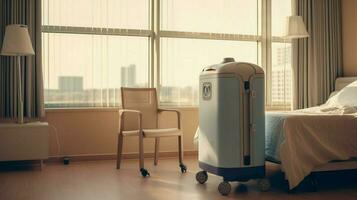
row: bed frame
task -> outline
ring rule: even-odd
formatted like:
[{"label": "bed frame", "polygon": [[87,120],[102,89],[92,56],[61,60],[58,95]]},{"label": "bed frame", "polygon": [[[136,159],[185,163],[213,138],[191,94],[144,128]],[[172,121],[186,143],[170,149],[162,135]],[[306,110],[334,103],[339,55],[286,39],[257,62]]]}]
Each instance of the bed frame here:
[{"label": "bed frame", "polygon": [[[320,172],[335,171],[348,170],[357,169],[357,158],[351,158],[353,159],[342,161],[333,161],[328,163],[328,164],[315,168],[312,172]],[[335,84],[335,91],[338,91],[342,89],[349,84],[357,80],[357,77],[339,77],[341,78],[337,78]]]}]

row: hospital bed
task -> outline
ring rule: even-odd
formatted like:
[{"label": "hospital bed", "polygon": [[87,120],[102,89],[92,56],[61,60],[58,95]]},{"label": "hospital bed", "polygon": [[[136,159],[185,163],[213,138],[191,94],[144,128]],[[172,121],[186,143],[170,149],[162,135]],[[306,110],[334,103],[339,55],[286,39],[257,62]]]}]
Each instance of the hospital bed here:
[{"label": "hospital bed", "polygon": [[[289,157],[288,161],[295,160],[293,157],[297,157],[300,155],[295,155],[296,152],[300,152],[299,147],[293,145],[295,142],[290,141],[289,147],[285,143],[289,143],[286,138],[287,125],[287,121],[293,119],[292,120],[296,127],[290,128],[291,135],[295,135],[294,130],[302,129],[298,126],[305,126],[309,129],[313,128],[314,125],[307,120],[304,121],[304,118],[314,119],[319,117],[320,114],[313,109],[311,114],[311,109],[306,112],[266,112],[266,160],[276,163],[281,164],[282,160],[281,156],[286,154],[284,158]],[[301,182],[304,177],[313,172],[317,172],[336,171],[357,169],[357,157],[353,156],[347,160],[340,160],[332,161],[319,165],[308,171],[303,167],[308,168],[304,166],[300,168],[295,166],[296,170],[305,170],[305,175],[301,177],[304,174],[300,174],[300,179],[291,184],[291,179],[295,179],[295,174],[286,177],[289,181],[290,189],[294,188]],[[351,122],[344,122],[342,121],[338,123],[345,124],[349,123],[353,128],[356,125],[351,125],[351,123],[355,124],[357,120],[353,119],[356,115],[346,115],[340,113],[336,114],[330,115],[321,114],[321,118],[334,124],[334,121],[328,119],[332,117],[336,119],[341,119],[344,117]],[[331,96],[335,95],[340,90],[352,82],[357,81],[357,77],[344,77],[336,79],[335,89],[337,90],[331,94]],[[354,148],[350,151],[356,151],[357,131],[345,128],[347,129],[341,129],[340,133],[342,137],[348,133],[351,140],[352,148]],[[323,153],[316,153],[316,155],[311,156],[310,162],[314,162],[313,158],[319,160]],[[306,141],[301,141],[301,146],[304,146],[304,143],[308,143],[308,140],[315,140],[311,137],[313,139],[306,139]],[[333,138],[336,134],[332,135],[332,133],[323,133]],[[300,137],[294,136],[296,141],[305,138]],[[292,149],[289,154],[286,153],[287,149]],[[305,124],[299,125],[300,121]],[[309,137],[311,135],[305,135],[305,137]],[[318,124],[315,126],[324,126]],[[296,145],[300,143],[295,141]],[[325,124],[323,125],[328,126],[330,124]],[[328,150],[328,146],[324,148]],[[285,165],[289,165],[289,163],[285,163]],[[285,149],[281,149],[285,146]],[[300,148],[306,148],[305,146]],[[292,167],[289,166],[285,168]],[[341,144],[341,147],[344,148]],[[313,154],[314,152],[309,153]],[[300,150],[303,151],[307,150]]]}]

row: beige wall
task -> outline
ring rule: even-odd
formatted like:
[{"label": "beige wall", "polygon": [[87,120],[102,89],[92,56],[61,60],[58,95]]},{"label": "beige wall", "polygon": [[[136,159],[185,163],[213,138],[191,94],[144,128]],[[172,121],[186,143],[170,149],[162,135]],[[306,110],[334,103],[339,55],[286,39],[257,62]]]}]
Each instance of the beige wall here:
[{"label": "beige wall", "polygon": [[[46,110],[46,119],[50,125],[56,127],[61,148],[61,155],[86,155],[115,154],[117,141],[118,117],[117,111],[113,109],[88,109],[66,110],[60,109],[62,110]],[[198,121],[198,112],[197,108],[183,108],[185,109],[180,109],[182,114],[182,126],[184,133],[184,150],[189,151],[196,150],[196,147],[193,143],[193,137],[197,127]],[[171,138],[163,138],[160,142],[160,151],[168,152],[177,151],[177,139]],[[124,153],[131,153],[138,152],[138,141],[137,137],[128,137],[124,142]],[[160,119],[160,123],[166,126],[175,126],[176,122],[175,114],[171,113],[163,114]],[[57,153],[56,135],[53,129],[50,132],[50,155],[54,157]],[[154,143],[154,139],[146,139],[145,146],[145,152],[153,152]]]},{"label": "beige wall", "polygon": [[343,49],[343,66],[344,76],[357,76],[357,0],[342,0],[342,25]]}]

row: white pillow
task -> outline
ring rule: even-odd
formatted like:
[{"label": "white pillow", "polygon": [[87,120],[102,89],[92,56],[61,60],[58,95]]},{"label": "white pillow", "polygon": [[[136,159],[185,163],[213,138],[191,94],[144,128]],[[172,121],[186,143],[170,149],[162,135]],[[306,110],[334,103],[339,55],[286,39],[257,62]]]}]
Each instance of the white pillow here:
[{"label": "white pillow", "polygon": [[326,103],[326,104],[330,106],[341,107],[345,106],[352,107],[357,107],[357,81],[355,81],[345,87],[341,90],[335,95],[330,98],[329,99]]}]

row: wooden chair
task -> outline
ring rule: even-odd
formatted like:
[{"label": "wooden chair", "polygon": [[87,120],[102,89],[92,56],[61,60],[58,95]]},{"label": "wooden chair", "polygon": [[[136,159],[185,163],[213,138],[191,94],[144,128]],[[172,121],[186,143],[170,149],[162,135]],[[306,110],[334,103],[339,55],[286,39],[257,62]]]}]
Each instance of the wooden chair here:
[{"label": "wooden chair", "polygon": [[[117,163],[117,169],[120,169],[122,155],[123,141],[124,136],[139,136],[139,160],[140,158],[139,167],[140,171],[143,177],[150,175],[144,166],[144,147],[143,138],[155,138],[155,142],[154,165],[157,165],[159,154],[159,145],[160,137],[178,137],[179,165],[182,173],[186,172],[187,168],[183,163],[183,136],[181,128],[181,117],[180,112],[176,110],[160,109],[158,107],[157,93],[155,88],[125,88],[121,87],[122,107],[124,108],[119,111],[120,124],[119,129],[118,140]],[[160,129],[158,123],[159,114],[163,112],[175,112],[177,116],[177,128],[168,128]]]}]

